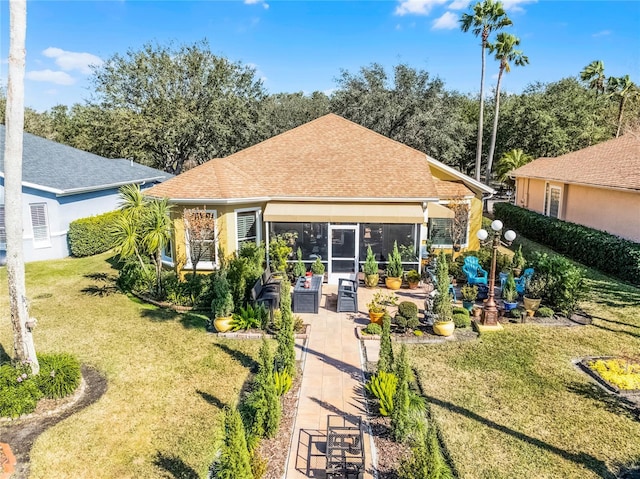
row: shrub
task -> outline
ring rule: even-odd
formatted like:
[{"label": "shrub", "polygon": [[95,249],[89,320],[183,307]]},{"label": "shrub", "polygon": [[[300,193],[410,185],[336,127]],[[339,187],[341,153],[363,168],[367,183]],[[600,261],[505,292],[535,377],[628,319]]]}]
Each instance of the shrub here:
[{"label": "shrub", "polygon": [[200,301],[205,281],[201,275],[196,275],[188,274],[185,281],[180,281],[175,272],[171,271],[163,272],[163,282],[166,300],[173,304],[185,306],[194,306]]},{"label": "shrub", "polygon": [[228,317],[233,311],[234,307],[233,298],[229,286],[225,271],[220,271],[211,274],[214,276],[212,281],[211,290],[212,296],[211,309],[214,317]]},{"label": "shrub", "polygon": [[364,334],[375,335],[381,335],[382,333],[382,326],[376,323],[369,323],[363,330]]},{"label": "shrub", "polygon": [[550,247],[559,253],[623,280],[636,284],[640,284],[640,244],[601,231],[549,217],[506,203],[495,203],[494,208],[494,215],[515,230],[525,232],[528,238]]},{"label": "shrub", "polygon": [[515,280],[512,272],[510,272],[501,293],[501,297],[505,302],[512,303],[517,300],[518,294],[516,287]]},{"label": "shrub", "polygon": [[153,290],[156,282],[155,269],[148,261],[143,268],[137,259],[133,258],[127,258],[119,271],[119,275],[117,281],[117,286],[125,293],[135,292],[140,293],[147,293]]},{"label": "shrub", "polygon": [[418,308],[416,304],[408,301],[404,301],[399,304],[397,314],[395,315],[394,322],[403,330],[408,328],[413,329],[419,326],[418,312]]},{"label": "shrub", "polygon": [[413,333],[416,336],[423,336],[423,331],[419,330],[414,330]]},{"label": "shrub", "polygon": [[297,261],[294,266],[293,269],[293,273],[295,278],[302,277],[300,276],[305,276],[306,272],[306,267],[304,263],[302,261],[302,251],[300,247],[297,250]]},{"label": "shrub", "polygon": [[442,453],[434,425],[429,425],[426,429],[422,428],[418,430],[418,436],[413,443],[412,452],[410,456],[402,460],[399,467],[399,477],[406,479],[452,479],[454,476],[450,468],[447,464]]},{"label": "shrub", "polygon": [[536,316],[544,318],[548,318],[553,317],[554,313],[554,312],[551,308],[545,307],[540,307],[536,312]]},{"label": "shrub", "polygon": [[296,372],[295,351],[294,318],[291,309],[291,285],[287,278],[283,278],[281,284],[280,310],[282,315],[281,326],[276,335],[276,339],[278,344],[275,356],[276,369],[279,371],[287,371],[292,378],[295,377]]},{"label": "shrub", "polygon": [[398,380],[396,374],[380,371],[372,377],[365,385],[366,390],[379,401],[379,413],[383,416],[389,416],[393,410],[393,398],[396,391]]},{"label": "shrub", "polygon": [[[502,253],[498,250],[496,260],[496,272],[510,272],[513,267],[512,259],[510,255]],[[490,266],[484,269],[490,272]]]},{"label": "shrub", "polygon": [[233,408],[226,408],[224,418],[224,433],[223,444],[218,458],[212,469],[212,476],[221,479],[253,479],[253,476],[250,464],[250,456],[247,444],[245,429],[239,412]]},{"label": "shrub", "polygon": [[437,263],[436,275],[437,281],[437,294],[434,299],[433,308],[434,313],[438,316],[438,321],[448,321],[452,320],[452,306],[449,291],[449,275],[446,257],[443,251],[440,252]]},{"label": "shrub", "polygon": [[285,371],[274,371],[273,373],[276,392],[278,396],[282,396],[290,390],[292,386],[292,379],[290,375]]},{"label": "shrub", "polygon": [[15,367],[10,364],[3,364],[0,368],[0,416],[5,417],[15,417],[32,412],[36,407],[38,400],[43,396],[38,386],[37,380],[31,374],[30,367],[26,364]]},{"label": "shrub", "polygon": [[513,309],[509,312],[512,318],[520,320],[526,315],[526,310],[523,308],[519,307]]},{"label": "shrub", "polygon": [[312,264],[311,269],[314,275],[323,275],[325,271],[325,267],[320,258],[318,256]]},{"label": "shrub", "polygon": [[391,373],[393,370],[394,360],[393,351],[391,343],[391,336],[390,331],[391,319],[389,315],[385,313],[383,320],[382,332],[380,340],[380,346],[379,359],[377,367],[378,373],[383,372]]},{"label": "shrub", "polygon": [[246,308],[240,307],[239,313],[234,313],[231,325],[233,331],[244,330],[259,328],[265,323],[268,313],[266,309],[262,304],[255,306],[255,307],[249,304]]},{"label": "shrub", "polygon": [[389,261],[387,266],[386,273],[387,276],[397,278],[402,277],[403,272],[402,261],[401,256],[398,249],[397,241],[394,241],[394,247],[392,252],[389,257]]},{"label": "shrub", "polygon": [[245,243],[241,247],[239,252],[229,262],[227,276],[229,287],[233,297],[234,304],[239,306],[247,304],[251,289],[263,271],[261,258],[255,258],[259,254],[264,254],[262,247],[258,246],[254,243]]},{"label": "shrub", "polygon": [[411,379],[411,372],[407,357],[407,350],[406,345],[402,344],[401,351],[396,366],[396,374],[398,381],[395,393],[393,397],[393,409],[391,412],[391,434],[394,441],[399,442],[404,442],[410,434],[411,426],[410,408],[411,398],[409,388],[409,383]]},{"label": "shrub", "polygon": [[371,246],[367,246],[367,253],[366,260],[364,265],[363,270],[366,275],[370,275],[377,274],[379,266],[372,251]]},{"label": "shrub", "polygon": [[270,240],[269,247],[269,255],[270,261],[273,271],[280,272],[286,272],[287,260],[292,253],[292,249],[286,239],[279,235],[277,235]]},{"label": "shrub", "polygon": [[121,214],[120,211],[113,211],[104,214],[76,220],[70,223],[68,233],[68,242],[71,255],[77,257],[82,257],[95,255],[107,251],[115,246],[115,241],[111,232],[116,218]]},{"label": "shrub", "polygon": [[465,308],[457,306],[458,307],[453,307],[452,312],[452,314],[463,314],[467,316],[468,317],[470,317],[470,312]]},{"label": "shrub", "polygon": [[453,319],[456,328],[465,328],[470,326],[471,322],[469,314],[457,313],[458,314],[453,314]]},{"label": "shrub", "polygon": [[81,374],[80,363],[76,357],[67,353],[59,353],[57,354],[48,354],[38,355],[38,359],[40,366],[40,373],[36,377],[39,388],[45,397],[52,398],[60,398],[65,397],[73,393],[79,385],[81,380]]},{"label": "shrub", "polygon": [[[469,301],[474,302],[478,295],[478,287],[475,285],[471,285],[467,284],[461,287],[461,294],[463,301]],[[460,309],[467,309],[463,308],[457,308]],[[454,309],[454,315],[455,313],[455,308]]]},{"label": "shrub", "polygon": [[514,268],[522,270],[525,266],[526,265],[526,261],[522,253],[522,247],[520,244],[517,249],[515,251],[514,255],[512,259],[512,264],[513,268]]},{"label": "shrub", "polygon": [[406,278],[408,282],[414,283],[418,283],[420,279],[420,274],[416,271],[418,270],[411,269],[413,270],[409,270],[406,274]]}]

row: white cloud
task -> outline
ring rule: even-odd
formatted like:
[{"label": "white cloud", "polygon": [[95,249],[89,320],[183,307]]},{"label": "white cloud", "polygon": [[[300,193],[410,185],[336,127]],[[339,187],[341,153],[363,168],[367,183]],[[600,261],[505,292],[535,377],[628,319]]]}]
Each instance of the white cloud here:
[{"label": "white cloud", "polygon": [[469,0],[455,0],[447,7],[451,10],[461,10],[466,8],[469,4]]},{"label": "white cloud", "polygon": [[60,71],[53,71],[49,69],[43,70],[30,71],[25,74],[26,79],[35,81],[48,82],[60,85],[72,85],[77,81],[67,73]]},{"label": "white cloud", "polygon": [[440,5],[447,2],[449,0],[399,0],[400,3],[395,10],[395,14],[400,16],[408,14],[427,15],[429,14],[434,5]]},{"label": "white cloud", "polygon": [[56,95],[58,94],[58,90],[56,89],[48,89],[44,91],[45,94],[50,95]]},{"label": "white cloud", "polygon": [[592,33],[592,37],[596,38],[611,35],[613,31],[609,30],[603,30],[593,34]]},{"label": "white cloud", "polygon": [[269,5],[263,0],[244,0],[244,3],[248,5],[258,4],[262,4],[265,9],[269,9]]},{"label": "white cloud", "polygon": [[458,19],[460,18],[455,13],[449,12],[445,12],[444,14],[433,22],[432,27],[433,30],[447,30],[454,29],[458,28],[459,24]]},{"label": "white cloud", "polygon": [[509,10],[512,12],[523,12],[524,10],[520,5],[528,3],[537,3],[537,0],[503,0],[503,5],[505,10]]},{"label": "white cloud", "polygon": [[91,74],[93,69],[89,68],[93,65],[100,67],[103,63],[102,59],[95,55],[88,53],[66,51],[59,48],[50,47],[41,52],[44,56],[55,59],[55,62],[62,70],[67,71],[77,70],[84,74]]}]

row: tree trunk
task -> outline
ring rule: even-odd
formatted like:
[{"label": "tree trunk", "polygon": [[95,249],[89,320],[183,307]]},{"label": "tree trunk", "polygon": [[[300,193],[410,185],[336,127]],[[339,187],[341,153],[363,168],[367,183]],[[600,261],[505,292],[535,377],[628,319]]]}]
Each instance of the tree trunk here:
[{"label": "tree trunk", "polygon": [[618,138],[621,130],[622,121],[623,117],[624,105],[626,100],[626,96],[622,96],[621,99],[619,108],[618,119],[618,123],[616,135],[616,138]]},{"label": "tree trunk", "polygon": [[487,39],[485,33],[483,33],[481,50],[482,56],[481,81],[480,88],[480,105],[478,127],[477,143],[475,169],[475,179],[480,181],[481,163],[482,150],[483,128],[484,93],[485,62],[485,51]]},{"label": "tree trunk", "polygon": [[6,113],[6,132],[4,157],[5,177],[5,211],[7,246],[7,273],[9,292],[10,313],[14,336],[14,359],[21,361],[29,361],[34,375],[39,373],[39,369],[32,333],[33,324],[29,323],[28,307],[26,293],[23,250],[22,179],[23,132],[24,128],[24,94],[26,19],[26,0],[10,0],[10,42]]},{"label": "tree trunk", "polygon": [[492,132],[489,154],[488,155],[486,173],[486,184],[489,185],[492,177],[492,167],[494,154],[497,135],[498,122],[499,114],[500,92],[501,81],[504,70],[504,66],[502,64],[499,69],[499,73],[497,82],[495,98],[495,111]]}]

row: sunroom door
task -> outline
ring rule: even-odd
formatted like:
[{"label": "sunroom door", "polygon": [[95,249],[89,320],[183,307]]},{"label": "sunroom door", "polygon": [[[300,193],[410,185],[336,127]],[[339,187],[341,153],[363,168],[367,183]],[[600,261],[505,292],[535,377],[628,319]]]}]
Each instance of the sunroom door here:
[{"label": "sunroom door", "polygon": [[339,278],[354,278],[354,273],[358,273],[358,246],[359,242],[358,233],[358,229],[356,225],[329,225],[329,240],[328,283],[337,285]]}]

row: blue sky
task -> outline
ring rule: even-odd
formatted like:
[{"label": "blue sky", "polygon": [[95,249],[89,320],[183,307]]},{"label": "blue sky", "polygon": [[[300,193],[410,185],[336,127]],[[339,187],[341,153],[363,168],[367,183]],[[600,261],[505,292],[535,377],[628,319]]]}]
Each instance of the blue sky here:
[{"label": "blue sky", "polygon": [[[206,38],[215,54],[254,66],[269,92],[322,91],[329,93],[336,86],[335,79],[343,69],[353,72],[376,61],[388,68],[400,62],[428,71],[444,80],[447,88],[473,94],[479,90],[480,62],[479,40],[470,33],[461,33],[457,20],[471,2],[461,0],[305,1],[289,0],[169,1],[114,0],[110,1],[28,1],[26,105],[41,111],[59,103],[70,105],[90,98],[89,64],[102,62],[114,54],[139,49],[145,42],[189,43]],[[530,60],[530,66],[514,69],[504,80],[503,89],[519,93],[527,84],[537,81],[547,82],[574,75],[595,58],[604,61],[606,74],[616,76],[630,74],[635,83],[640,83],[640,1],[587,1],[509,0],[504,2],[514,25],[507,30],[521,38],[521,47]],[[0,84],[6,84],[9,35],[8,26],[8,0],[0,0]],[[497,63],[490,58],[487,64],[487,85],[495,85]]]}]

